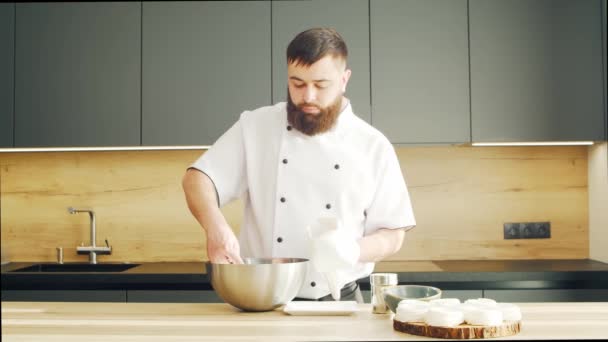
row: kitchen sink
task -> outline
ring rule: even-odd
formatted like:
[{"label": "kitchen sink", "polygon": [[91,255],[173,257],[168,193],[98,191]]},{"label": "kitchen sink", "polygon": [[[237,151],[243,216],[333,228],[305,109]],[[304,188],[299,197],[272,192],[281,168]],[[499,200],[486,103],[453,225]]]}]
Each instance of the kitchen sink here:
[{"label": "kitchen sink", "polygon": [[36,264],[22,268],[16,269],[9,272],[121,272],[140,265],[138,264],[100,264],[78,263],[67,263],[63,264],[53,263],[42,263],[40,264]]}]

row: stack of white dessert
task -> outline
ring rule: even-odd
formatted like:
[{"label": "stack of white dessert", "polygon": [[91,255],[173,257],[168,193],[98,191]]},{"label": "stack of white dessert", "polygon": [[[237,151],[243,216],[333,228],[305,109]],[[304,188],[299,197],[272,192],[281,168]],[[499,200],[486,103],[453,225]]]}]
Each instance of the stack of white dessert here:
[{"label": "stack of white dessert", "polygon": [[428,301],[414,300],[402,300],[398,305],[394,319],[396,321],[412,323],[425,323],[431,326],[451,327],[455,327],[463,323],[471,325],[496,326],[501,324],[505,321],[517,321],[521,320],[521,313],[520,309],[517,305],[509,303],[497,303],[495,300],[486,298],[470,299],[462,303],[456,298],[447,298]]}]

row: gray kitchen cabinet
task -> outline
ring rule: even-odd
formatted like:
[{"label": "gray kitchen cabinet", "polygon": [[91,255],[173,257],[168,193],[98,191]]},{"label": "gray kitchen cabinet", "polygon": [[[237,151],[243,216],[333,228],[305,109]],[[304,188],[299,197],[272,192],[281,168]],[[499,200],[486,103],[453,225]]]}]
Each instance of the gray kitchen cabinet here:
[{"label": "gray kitchen cabinet", "polygon": [[140,20],[141,4],[133,2],[102,2],[68,3],[18,3],[16,9],[15,139],[15,147],[50,146],[93,146],[140,145]]},{"label": "gray kitchen cabinet", "polygon": [[493,299],[499,302],[604,302],[608,301],[608,289],[533,289],[521,290],[484,290],[484,297]]},{"label": "gray kitchen cabinet", "polygon": [[0,148],[13,146],[14,85],[14,28],[15,22],[14,18],[15,8],[15,3],[0,3]]},{"label": "gray kitchen cabinet", "polygon": [[602,72],[601,0],[470,0],[469,5],[472,142],[505,141],[550,141],[603,140],[605,136]]},{"label": "gray kitchen cabinet", "polygon": [[198,2],[143,2],[143,29],[142,46],[143,50],[142,77],[142,145],[211,145],[231,126],[236,122],[243,111],[271,104],[270,1],[202,1]]},{"label": "gray kitchen cabinet", "polygon": [[369,16],[368,0],[321,0],[299,1],[272,1],[272,103],[287,101],[287,74],[286,49],[291,40],[299,33],[307,29],[315,27],[333,27],[341,34],[347,44],[348,52],[348,67],[353,71],[345,94],[351,101],[354,113],[365,121],[370,122],[370,91]]},{"label": "gray kitchen cabinet", "polygon": [[126,302],[126,290],[1,290],[1,301],[20,301],[43,302],[56,302],[60,301],[67,302]]},{"label": "gray kitchen cabinet", "polygon": [[15,146],[108,146],[140,144],[140,3],[18,3],[16,10],[16,43],[15,122]]},{"label": "gray kitchen cabinet", "polygon": [[127,302],[160,303],[223,303],[224,301],[217,295],[215,291],[207,290],[127,290]]},{"label": "gray kitchen cabinet", "polygon": [[371,0],[370,19],[371,43],[372,124],[385,134],[392,143],[461,143],[470,141],[470,124],[467,19],[467,0]]}]

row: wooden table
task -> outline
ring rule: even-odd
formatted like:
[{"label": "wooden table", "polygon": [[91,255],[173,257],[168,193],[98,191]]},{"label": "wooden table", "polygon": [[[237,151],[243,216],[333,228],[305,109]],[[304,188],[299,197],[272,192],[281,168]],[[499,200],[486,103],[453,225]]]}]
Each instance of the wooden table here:
[{"label": "wooden table", "polygon": [[[371,314],[371,304],[361,304],[352,316],[288,316],[279,309],[270,312],[256,313],[244,313],[226,304],[111,303],[19,302],[2,302],[2,338],[3,342],[12,341],[194,341],[208,340],[213,341],[261,341],[278,340],[282,341],[355,340],[411,340],[424,338],[394,331],[392,327],[392,314]],[[608,339],[608,303],[520,303],[523,315],[522,332],[507,339]]]}]

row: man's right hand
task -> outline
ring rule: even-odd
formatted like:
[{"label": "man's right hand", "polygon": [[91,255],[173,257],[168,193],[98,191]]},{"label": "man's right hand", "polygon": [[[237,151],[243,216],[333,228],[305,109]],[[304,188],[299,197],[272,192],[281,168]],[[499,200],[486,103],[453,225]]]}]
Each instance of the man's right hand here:
[{"label": "man's right hand", "polygon": [[232,230],[229,226],[224,226],[207,230],[207,253],[211,263],[219,263],[226,264],[224,263],[242,264],[243,260],[240,256],[240,246],[238,240]]},{"label": "man's right hand", "polygon": [[184,176],[182,183],[190,211],[206,232],[207,242],[207,254],[211,263],[243,263],[240,254],[240,248],[239,243],[236,237],[219,208],[217,193],[214,184],[206,174],[195,169],[189,169]]}]

